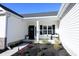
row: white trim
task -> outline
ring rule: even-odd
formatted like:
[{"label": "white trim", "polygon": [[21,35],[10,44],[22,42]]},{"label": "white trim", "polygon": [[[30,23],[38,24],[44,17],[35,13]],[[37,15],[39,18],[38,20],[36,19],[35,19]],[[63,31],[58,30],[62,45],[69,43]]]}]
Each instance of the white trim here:
[{"label": "white trim", "polygon": [[37,19],[36,24],[36,37],[37,43],[39,40],[39,31],[40,33],[39,28],[39,21]]},{"label": "white trim", "polygon": [[35,19],[46,18],[50,18],[54,17],[57,18],[57,16],[43,16],[41,17],[27,17],[23,18],[24,20],[27,19],[27,20],[30,19]]}]

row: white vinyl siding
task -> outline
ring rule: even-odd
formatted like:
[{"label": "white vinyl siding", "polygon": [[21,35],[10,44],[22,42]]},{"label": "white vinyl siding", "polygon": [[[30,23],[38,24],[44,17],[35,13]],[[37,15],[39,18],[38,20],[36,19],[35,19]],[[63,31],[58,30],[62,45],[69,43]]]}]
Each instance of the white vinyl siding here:
[{"label": "white vinyl siding", "polygon": [[8,23],[7,28],[7,43],[9,43],[17,41],[24,39],[24,38],[27,33],[27,25],[26,21],[25,21],[20,17],[16,15],[9,12],[8,11],[9,16],[7,18]]},{"label": "white vinyl siding", "polygon": [[5,37],[6,33],[5,35],[6,31],[6,17],[7,16],[4,15],[0,16],[0,38],[5,38]]},{"label": "white vinyl siding", "polygon": [[69,55],[79,55],[79,4],[77,4],[65,15],[67,16],[65,16],[61,19],[59,28],[60,36],[61,41],[66,50],[71,54]]},{"label": "white vinyl siding", "polygon": [[6,32],[6,16],[4,15],[0,15],[0,49],[4,49],[5,45]]}]

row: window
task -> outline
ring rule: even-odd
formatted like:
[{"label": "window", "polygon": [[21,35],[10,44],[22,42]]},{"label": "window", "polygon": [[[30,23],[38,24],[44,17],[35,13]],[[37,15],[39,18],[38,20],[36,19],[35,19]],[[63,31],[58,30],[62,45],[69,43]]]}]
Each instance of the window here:
[{"label": "window", "polygon": [[48,26],[48,34],[52,34],[52,27],[50,26]]},{"label": "window", "polygon": [[43,26],[43,34],[47,34],[47,26]]},{"label": "window", "polygon": [[40,25],[40,35],[42,35],[42,25]]},{"label": "window", "polygon": [[49,27],[41,25],[40,26],[40,35],[45,34],[55,34],[55,25],[47,26]]},{"label": "window", "polygon": [[53,36],[55,33],[55,25],[52,25],[53,31]]}]

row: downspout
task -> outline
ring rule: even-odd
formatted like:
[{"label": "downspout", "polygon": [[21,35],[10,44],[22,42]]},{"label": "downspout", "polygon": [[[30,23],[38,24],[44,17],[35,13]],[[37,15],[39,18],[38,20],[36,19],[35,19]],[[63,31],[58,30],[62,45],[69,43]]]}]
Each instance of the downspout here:
[{"label": "downspout", "polygon": [[10,16],[6,11],[6,35],[5,44],[5,48],[8,48],[10,50],[11,49],[7,42],[7,38],[8,28],[8,19]]}]

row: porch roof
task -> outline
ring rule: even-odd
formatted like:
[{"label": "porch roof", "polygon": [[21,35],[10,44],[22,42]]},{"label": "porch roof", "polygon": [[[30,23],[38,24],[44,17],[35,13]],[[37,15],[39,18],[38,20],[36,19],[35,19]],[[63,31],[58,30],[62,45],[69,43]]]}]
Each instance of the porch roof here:
[{"label": "porch roof", "polygon": [[36,17],[47,16],[57,16],[58,12],[59,11],[50,11],[52,12],[48,12],[38,13],[26,14],[20,14],[24,17]]}]

